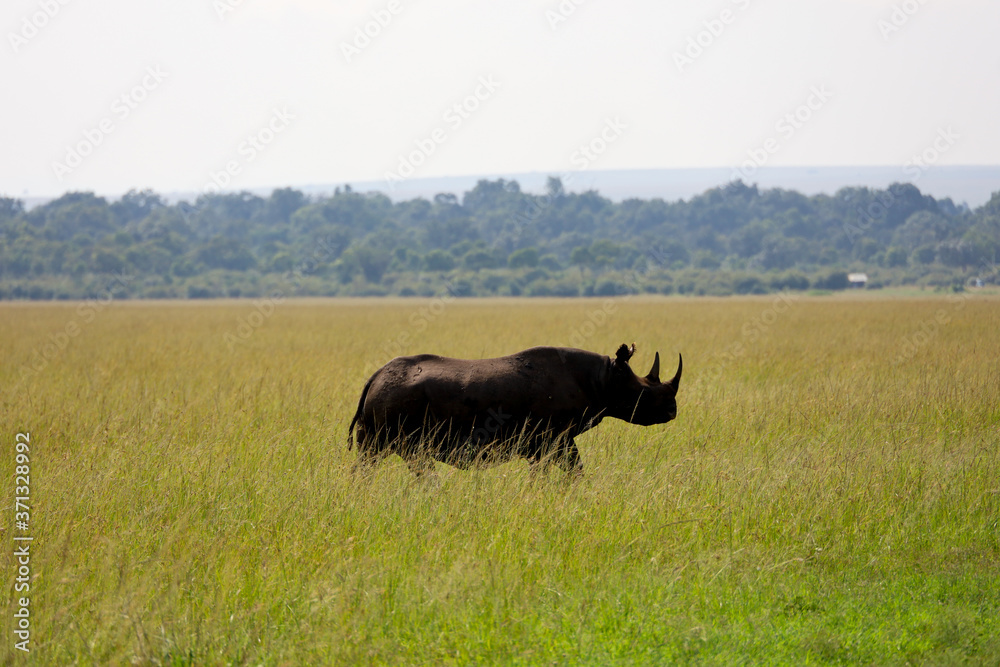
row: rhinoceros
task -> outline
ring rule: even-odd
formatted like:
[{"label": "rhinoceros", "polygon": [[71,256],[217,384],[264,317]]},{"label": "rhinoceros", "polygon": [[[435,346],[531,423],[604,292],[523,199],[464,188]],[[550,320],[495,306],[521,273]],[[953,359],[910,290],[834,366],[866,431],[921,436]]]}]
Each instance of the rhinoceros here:
[{"label": "rhinoceros", "polygon": [[438,460],[460,468],[524,458],[534,465],[554,462],[567,471],[583,471],[575,437],[610,417],[641,425],[663,424],[677,417],[676,397],[683,365],[681,355],[675,375],[668,382],[660,382],[658,351],[649,374],[640,378],[628,366],[636,346],[620,345],[614,358],[574,348],[535,347],[507,356],[472,361],[426,354],[394,358],[367,380],[349,428],[348,449],[357,425],[358,466],[365,467],[392,453],[399,454],[418,475]]}]

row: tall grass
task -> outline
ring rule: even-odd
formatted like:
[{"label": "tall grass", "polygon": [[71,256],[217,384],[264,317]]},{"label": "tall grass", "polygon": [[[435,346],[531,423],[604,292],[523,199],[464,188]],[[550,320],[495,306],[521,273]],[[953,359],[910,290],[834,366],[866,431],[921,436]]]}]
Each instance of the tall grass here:
[{"label": "tall grass", "polygon": [[[1000,301],[990,298],[879,300],[804,298],[780,308],[769,299],[627,299],[616,302],[601,326],[585,326],[604,301],[452,301],[428,316],[421,301],[285,302],[236,344],[227,336],[255,309],[249,302],[202,304],[114,304],[102,310],[37,372],[24,370],[53,333],[79,318],[76,306],[0,305],[0,381],[10,468],[16,431],[32,436],[32,660],[40,664],[538,664],[543,663],[874,664],[945,663],[998,664],[1000,652]],[[639,343],[633,369],[644,375],[657,349],[667,369],[678,351],[686,358],[675,423],[646,428],[608,421],[579,439],[586,475],[574,483],[558,472],[532,476],[524,462],[465,472],[439,465],[436,479],[415,479],[397,457],[366,476],[352,476],[345,432],[367,373],[395,352],[491,357],[539,344],[580,342],[609,355],[621,342]],[[4,614],[0,639],[5,662],[14,658],[11,614]],[[15,566],[8,539],[0,559],[12,598]],[[942,309],[949,317],[929,335],[913,336]],[[12,534],[12,506],[3,525]]]}]

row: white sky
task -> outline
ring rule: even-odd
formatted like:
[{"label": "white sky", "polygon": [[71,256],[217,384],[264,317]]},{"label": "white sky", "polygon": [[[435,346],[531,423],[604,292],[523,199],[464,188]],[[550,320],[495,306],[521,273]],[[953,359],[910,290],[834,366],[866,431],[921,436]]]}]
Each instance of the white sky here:
[{"label": "white sky", "polygon": [[[114,196],[136,186],[165,192],[201,190],[230,163],[236,167],[226,189],[382,180],[423,142],[412,177],[608,169],[738,166],[755,153],[767,165],[904,165],[923,152],[938,165],[1000,165],[1000,3],[995,0],[721,0],[702,2],[611,0],[380,0],[347,3],[318,0],[179,0],[155,3],[132,0],[4,0],[0,15],[0,71],[5,90],[0,127],[0,195],[36,197],[84,189]],[[375,13],[391,19],[349,63],[344,51]],[[484,99],[464,118],[448,110],[478,89]],[[676,60],[699,35],[705,47],[681,68]],[[575,9],[564,21],[551,25],[560,7]],[[66,156],[73,146],[88,154],[77,161]],[[592,141],[596,152],[588,157],[577,151]],[[259,150],[244,141],[260,132]],[[799,108],[801,122],[781,121]],[[495,91],[479,86],[481,80],[496,82]]]}]

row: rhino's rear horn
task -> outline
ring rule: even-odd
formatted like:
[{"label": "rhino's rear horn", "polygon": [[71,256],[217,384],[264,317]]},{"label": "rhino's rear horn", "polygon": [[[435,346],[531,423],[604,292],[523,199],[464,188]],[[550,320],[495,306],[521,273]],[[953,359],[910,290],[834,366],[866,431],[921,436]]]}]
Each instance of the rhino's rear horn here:
[{"label": "rhino's rear horn", "polygon": [[659,376],[660,362],[658,352],[656,352],[653,364],[651,370],[645,378],[651,382],[659,383]]}]

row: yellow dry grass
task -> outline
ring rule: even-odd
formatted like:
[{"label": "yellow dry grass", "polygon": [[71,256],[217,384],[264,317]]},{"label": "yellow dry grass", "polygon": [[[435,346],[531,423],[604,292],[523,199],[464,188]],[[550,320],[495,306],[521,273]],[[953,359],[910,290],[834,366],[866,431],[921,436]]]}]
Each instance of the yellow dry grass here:
[{"label": "yellow dry grass", "polygon": [[[0,379],[9,469],[13,470],[15,433],[31,434],[31,658],[39,664],[653,663],[987,662],[1000,656],[1000,529],[1000,299],[957,296],[905,299],[770,297],[732,299],[628,298],[608,300],[418,300],[0,305]],[[648,429],[610,421],[578,439],[586,471],[583,481],[530,476],[523,462],[466,472],[440,467],[436,481],[416,481],[398,459],[390,459],[369,477],[352,478],[345,431],[367,374],[396,354],[427,352],[474,358],[502,355],[537,344],[571,345],[606,353],[635,341],[634,370],[645,374],[657,349],[667,369],[680,351],[686,359],[676,422]],[[15,604],[13,542],[7,538],[0,562]],[[0,631],[5,661],[15,655],[14,618],[8,613]],[[13,525],[13,480],[7,486],[5,537],[23,533]]]}]

